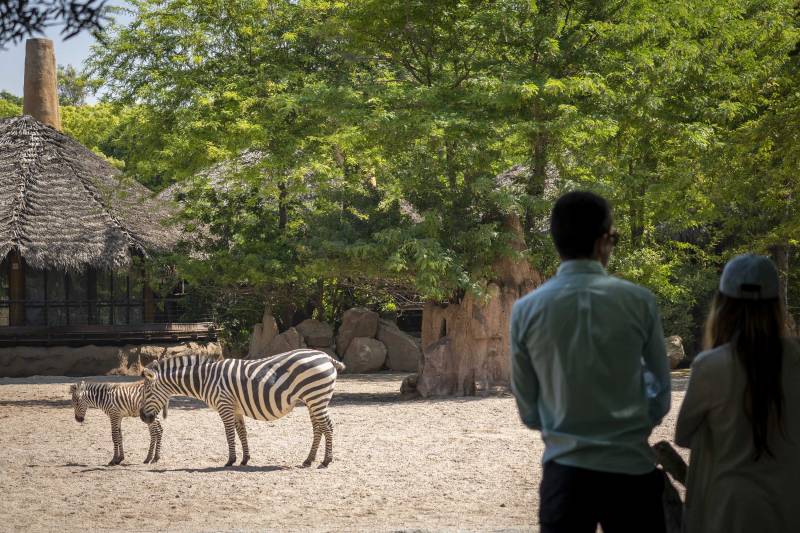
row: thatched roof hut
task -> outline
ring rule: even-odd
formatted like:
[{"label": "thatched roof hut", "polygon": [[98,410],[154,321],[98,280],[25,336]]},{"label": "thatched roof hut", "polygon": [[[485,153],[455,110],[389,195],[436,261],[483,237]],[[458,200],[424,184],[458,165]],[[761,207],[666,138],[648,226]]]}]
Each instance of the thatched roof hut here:
[{"label": "thatched roof hut", "polygon": [[23,116],[0,120],[0,345],[106,342],[126,342],[164,338],[176,341],[188,332],[191,338],[209,338],[207,323],[172,326],[186,315],[182,307],[183,284],[166,276],[156,277],[134,259],[170,250],[179,240],[181,229],[168,223],[173,205],[155,197],[146,187],[126,178],[108,162],[60,131],[55,60],[52,41],[32,38],[26,42],[26,56]]},{"label": "thatched roof hut", "polygon": [[14,247],[33,268],[79,271],[89,268],[112,270],[126,267],[130,262],[132,252],[147,256],[151,252],[169,250],[179,238],[178,229],[166,223],[170,213],[166,204],[153,198],[148,189],[132,180],[125,180],[114,167],[70,137],[28,116],[0,119],[0,257],[5,257]]}]

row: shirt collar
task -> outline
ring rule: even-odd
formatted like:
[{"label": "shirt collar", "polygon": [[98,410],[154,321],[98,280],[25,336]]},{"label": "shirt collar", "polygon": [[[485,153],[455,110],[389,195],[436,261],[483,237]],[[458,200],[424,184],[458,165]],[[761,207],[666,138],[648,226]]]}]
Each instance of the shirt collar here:
[{"label": "shirt collar", "polygon": [[570,260],[562,262],[557,271],[557,275],[581,274],[585,273],[605,275],[608,273],[599,261],[586,259],[578,259],[576,260]]}]

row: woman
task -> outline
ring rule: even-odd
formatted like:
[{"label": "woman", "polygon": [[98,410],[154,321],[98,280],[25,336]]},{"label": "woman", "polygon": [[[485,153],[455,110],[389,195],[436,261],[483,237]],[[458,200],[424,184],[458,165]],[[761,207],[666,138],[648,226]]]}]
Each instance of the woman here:
[{"label": "woman", "polygon": [[724,532],[800,532],[800,347],[796,339],[784,338],[784,317],[779,298],[778,272],[769,258],[753,255],[741,255],[726,264],[706,325],[705,350],[694,359],[689,385],[678,418],[675,441],[678,445],[691,448],[684,526],[689,533]]}]

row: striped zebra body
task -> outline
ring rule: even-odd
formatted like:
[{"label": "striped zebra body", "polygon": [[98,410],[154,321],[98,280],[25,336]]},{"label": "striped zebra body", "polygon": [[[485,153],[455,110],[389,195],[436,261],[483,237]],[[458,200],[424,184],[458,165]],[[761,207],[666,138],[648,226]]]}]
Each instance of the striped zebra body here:
[{"label": "striped zebra body", "polygon": [[[124,384],[88,383],[82,382],[71,385],[70,390],[76,421],[83,423],[87,407],[93,407],[102,410],[109,418],[111,422],[112,439],[114,447],[114,456],[108,465],[119,465],[124,458],[124,454],[121,427],[121,419],[125,417],[134,417],[139,416],[143,390],[143,382]],[[160,459],[161,443],[163,428],[157,416],[149,425],[150,441],[149,451],[144,463],[155,463]],[[166,404],[164,409],[164,417],[168,416]]]},{"label": "striped zebra body", "polygon": [[321,466],[327,466],[332,460],[332,425],[327,409],[332,396],[338,371],[344,369],[343,365],[321,350],[300,349],[257,360],[230,359],[219,361],[199,356],[185,356],[166,359],[149,365],[143,372],[145,383],[141,419],[148,423],[170,396],[179,395],[192,397],[203,401],[219,413],[224,425],[229,451],[228,467],[236,461],[235,438],[238,433],[243,453],[242,465],[246,464],[250,458],[244,416],[258,420],[276,420],[288,414],[299,402],[307,405],[313,428],[312,448],[303,466],[310,466],[316,455],[321,437],[325,436],[325,457]]}]

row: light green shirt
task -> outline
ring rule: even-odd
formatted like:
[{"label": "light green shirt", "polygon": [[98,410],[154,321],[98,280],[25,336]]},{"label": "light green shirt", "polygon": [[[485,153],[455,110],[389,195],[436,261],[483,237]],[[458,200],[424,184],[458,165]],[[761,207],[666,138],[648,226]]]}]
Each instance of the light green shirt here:
[{"label": "light green shirt", "polygon": [[523,424],[540,431],[545,444],[544,462],[553,460],[560,464],[601,471],[642,475],[654,469],[654,457],[647,441],[652,430],[670,409],[670,377],[661,323],[655,298],[647,289],[609,275],[598,261],[575,260],[562,263],[556,276],[514,304],[511,321],[512,387]]}]

